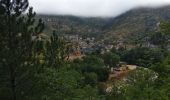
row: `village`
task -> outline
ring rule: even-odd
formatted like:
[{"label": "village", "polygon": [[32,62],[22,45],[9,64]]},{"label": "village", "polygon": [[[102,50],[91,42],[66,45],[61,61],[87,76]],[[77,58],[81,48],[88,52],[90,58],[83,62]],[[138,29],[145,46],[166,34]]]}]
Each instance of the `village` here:
[{"label": "village", "polygon": [[[110,43],[111,44],[106,44],[102,41],[98,42],[94,40],[96,39],[94,37],[90,38],[89,37],[84,39],[83,38],[78,36],[79,35],[66,35],[65,38],[70,41],[72,41],[72,42],[76,47],[75,51],[71,54],[70,55],[69,59],[67,60],[72,61],[76,59],[81,59],[85,56],[92,53],[97,52],[100,54],[103,54],[107,52],[111,52],[110,51],[113,47],[118,48],[122,46],[122,45],[121,41],[118,45],[114,46],[114,45]],[[109,71],[109,75],[108,80],[104,83],[106,87],[105,90],[105,92],[109,93],[112,92],[113,85],[111,84],[110,86],[110,81],[111,83],[115,81],[115,80],[122,81],[126,81],[126,78],[130,71],[136,70],[139,67],[135,65],[128,65],[128,64],[124,62],[120,62],[117,66],[118,67],[113,67],[109,68],[108,66]]]},{"label": "village", "polygon": [[105,54],[103,53],[108,52],[115,46],[111,43],[109,43],[107,44],[102,41],[96,41],[95,37],[90,37],[82,38],[81,36],[77,35],[64,35],[64,36],[67,40],[72,42],[75,46],[77,51],[81,52],[81,54],[90,54],[96,52],[100,53],[101,54]]}]

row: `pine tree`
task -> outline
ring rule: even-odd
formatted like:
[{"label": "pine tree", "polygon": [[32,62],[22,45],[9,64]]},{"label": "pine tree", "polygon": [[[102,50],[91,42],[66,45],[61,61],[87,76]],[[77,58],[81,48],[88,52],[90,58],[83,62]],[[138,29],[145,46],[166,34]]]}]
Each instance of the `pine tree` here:
[{"label": "pine tree", "polygon": [[46,65],[47,65],[54,68],[58,69],[62,66],[63,66],[64,63],[66,59],[69,55],[70,51],[69,53],[70,49],[70,44],[68,43],[67,42],[63,36],[58,36],[58,35],[54,30],[53,33],[51,37],[49,42],[47,42],[45,46],[46,49],[45,52],[46,50],[45,55]]},{"label": "pine tree", "polygon": [[[33,40],[33,36],[37,37],[43,30],[44,26],[42,21],[41,19],[37,22],[36,21],[34,17],[35,17],[36,13],[34,11],[33,13],[33,8],[29,8],[29,11],[28,9],[29,5],[28,0],[0,0],[0,22],[1,20],[0,27],[0,72],[1,70],[0,79],[0,92],[7,91],[6,97],[5,95],[0,95],[0,99],[6,99],[7,95],[9,98],[7,99],[16,100],[21,99],[22,97],[28,95],[26,94],[27,92],[25,91],[30,91],[31,89],[30,83],[28,81],[33,75],[33,74],[37,68],[33,67],[37,64],[36,55],[37,49],[35,48],[35,44]],[[26,14],[27,10],[29,12]],[[37,26],[35,23],[38,23]]]}]

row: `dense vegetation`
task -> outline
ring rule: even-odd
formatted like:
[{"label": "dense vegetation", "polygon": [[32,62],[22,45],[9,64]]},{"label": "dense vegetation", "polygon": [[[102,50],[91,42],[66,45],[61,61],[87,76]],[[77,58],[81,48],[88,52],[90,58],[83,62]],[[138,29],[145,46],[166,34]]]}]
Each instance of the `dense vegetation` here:
[{"label": "dense vegetation", "polygon": [[[113,49],[109,52],[102,54],[95,53],[84,56],[82,59],[76,59],[73,61],[64,60],[69,56],[71,46],[64,38],[58,36],[58,32],[63,32],[55,30],[48,38],[42,38],[42,33],[45,25],[41,19],[35,20],[36,15],[33,11],[33,7],[28,9],[29,5],[28,0],[0,0],[0,74],[0,100],[169,100],[170,98],[169,92],[170,88],[170,53],[168,45],[170,24],[166,23],[161,24],[159,32],[154,32],[150,35],[146,34],[142,34],[142,36],[149,38],[149,41],[133,41],[134,48],[129,49],[125,48]],[[123,81],[114,79],[108,83],[112,85],[111,92],[106,92],[110,72],[110,68],[118,68],[120,60],[130,64],[141,66],[135,70],[129,72],[126,77],[126,81]],[[150,44],[154,44],[154,47],[148,46],[143,46],[146,42]],[[161,40],[159,36],[162,36]],[[26,15],[26,11],[28,11]]]},{"label": "dense vegetation", "polygon": [[45,23],[46,27],[46,29],[44,31],[48,33],[52,30],[56,30],[60,32],[58,33],[65,34],[72,34],[76,35],[77,34],[85,37],[89,36],[90,37],[96,37],[96,35],[103,34],[106,30],[108,28],[104,26],[110,21],[109,19],[111,18],[86,18],[82,17],[68,16],[57,16],[47,15],[49,16],[45,15],[39,15],[35,18],[42,18]]}]

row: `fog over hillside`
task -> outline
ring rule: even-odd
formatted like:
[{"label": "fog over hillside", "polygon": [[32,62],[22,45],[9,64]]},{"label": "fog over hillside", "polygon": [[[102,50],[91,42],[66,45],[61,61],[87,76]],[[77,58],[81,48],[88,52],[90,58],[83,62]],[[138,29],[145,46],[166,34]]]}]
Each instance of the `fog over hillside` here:
[{"label": "fog over hillside", "polygon": [[72,15],[77,16],[94,17],[114,17],[126,12],[134,8],[141,7],[158,7],[170,4],[170,0],[47,0],[30,0],[30,5],[33,6],[35,11],[42,14],[46,14],[61,15]]}]

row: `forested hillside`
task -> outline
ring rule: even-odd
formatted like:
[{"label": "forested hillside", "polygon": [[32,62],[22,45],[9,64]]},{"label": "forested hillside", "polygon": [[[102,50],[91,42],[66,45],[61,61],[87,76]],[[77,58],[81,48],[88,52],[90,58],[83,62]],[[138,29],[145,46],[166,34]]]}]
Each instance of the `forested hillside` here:
[{"label": "forested hillside", "polygon": [[88,36],[98,36],[102,35],[101,37],[103,38],[103,34],[106,39],[116,35],[125,36],[129,34],[133,34],[146,33],[154,31],[158,26],[160,22],[166,20],[166,21],[170,19],[170,6],[165,6],[167,7],[153,8],[139,8],[131,10],[115,18],[88,18],[84,17],[66,16],[60,16],[40,15],[37,17],[43,18],[43,19],[46,23],[47,28],[46,31],[49,32],[49,30],[57,29],[59,28],[62,34],[63,33],[72,34],[76,34]]},{"label": "forested hillside", "polygon": [[170,20],[170,6],[165,6],[167,7],[155,8],[140,8],[134,9],[130,11],[129,11],[122,15],[112,20],[108,26],[112,26],[112,27],[106,35],[116,34],[120,35],[124,35],[144,33],[152,32],[156,29],[157,29],[161,21],[166,21]]},{"label": "forested hillside", "polygon": [[[0,100],[170,100],[170,51],[169,47],[170,41],[170,22],[168,22],[170,12],[168,7],[156,9],[138,9],[127,12],[127,13],[116,18],[87,18],[68,16],[53,16],[41,15],[37,16],[32,7],[29,6],[29,0],[0,0],[0,79]],[[124,43],[122,47],[116,44],[103,41],[103,39],[107,39],[110,41],[117,36],[117,39],[121,40],[123,36],[127,36],[127,35],[131,36],[122,39],[133,40],[132,42],[126,41],[130,43],[131,48],[127,48]],[[67,38],[66,34],[74,34],[69,37]],[[94,37],[98,37],[99,41],[95,41]],[[161,20],[166,20],[163,22],[158,25]],[[78,35],[86,37],[84,38],[78,36]],[[152,34],[145,34],[152,32]],[[138,35],[136,37],[132,34]]]},{"label": "forested hillside", "polygon": [[67,16],[61,16],[39,15],[38,18],[42,18],[44,21],[47,28],[45,31],[48,32],[51,30],[57,30],[61,32],[59,33],[66,34],[78,34],[84,36],[84,35],[87,36],[95,36],[101,34],[106,32],[104,31],[108,28],[104,26],[107,25],[108,22],[109,24],[110,18],[89,18],[83,17]]}]

